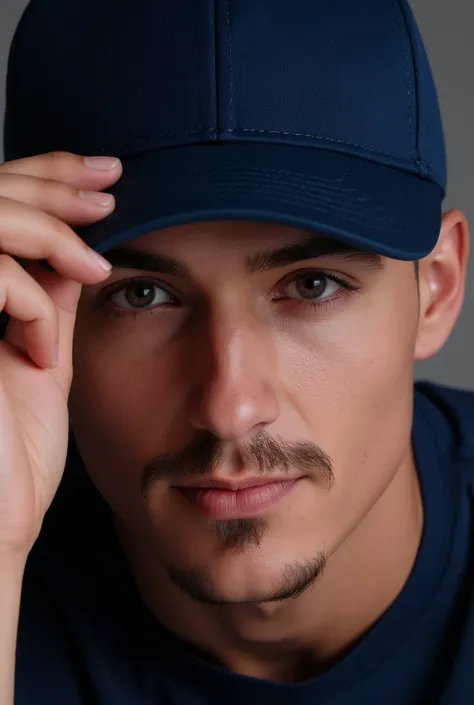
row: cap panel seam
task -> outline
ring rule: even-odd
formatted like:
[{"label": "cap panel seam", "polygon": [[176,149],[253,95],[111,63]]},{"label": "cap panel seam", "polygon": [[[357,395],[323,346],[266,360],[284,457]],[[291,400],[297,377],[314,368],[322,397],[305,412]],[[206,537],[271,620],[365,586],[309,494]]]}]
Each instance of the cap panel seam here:
[{"label": "cap panel seam", "polygon": [[419,77],[417,67],[415,46],[414,41],[407,16],[409,9],[403,0],[397,0],[398,9],[403,19],[406,29],[411,53],[416,96],[416,109],[417,113],[416,120],[416,159],[420,172],[421,176],[428,177],[433,177],[435,174],[435,167],[429,162],[421,158],[420,145],[420,131],[421,117],[420,112]]},{"label": "cap panel seam", "polygon": [[[410,148],[410,152],[418,162],[417,140],[413,130],[413,94],[410,88],[410,79],[409,62],[408,49],[410,50],[413,73],[415,68],[414,63],[411,42],[407,44],[405,34],[409,35],[408,27],[405,20],[405,17],[402,11],[398,0],[394,1],[395,12],[402,40],[405,68],[405,73],[407,84],[407,96],[408,118],[409,133],[408,133]],[[410,146],[414,143],[414,147]]]},{"label": "cap panel seam", "polygon": [[[219,95],[219,87],[218,82],[219,78],[218,73],[219,66],[218,37],[217,9],[216,4],[217,0],[213,0],[213,5],[212,3],[213,11],[214,49],[214,70],[215,92],[214,96],[215,106],[215,133],[217,134],[220,125],[221,115],[220,117]],[[183,134],[191,134],[186,132]],[[174,136],[169,134],[166,136]]]},{"label": "cap panel seam", "polygon": [[234,96],[233,73],[233,52],[232,19],[230,7],[230,0],[226,0],[226,19],[228,46],[228,59],[229,81],[229,123],[232,127],[234,124]]},{"label": "cap panel seam", "polygon": [[385,156],[403,163],[412,163],[407,160],[390,153],[363,146],[359,144],[339,139],[318,135],[306,133],[299,133],[288,131],[270,130],[266,130],[246,128],[236,128],[224,131],[225,132],[233,133],[238,132],[250,132],[264,134],[273,134],[277,135],[301,137],[329,142],[357,148],[368,152]]},{"label": "cap panel seam", "polygon": [[[234,128],[225,130],[222,134],[255,133],[265,135],[278,135],[294,137],[301,137],[309,139],[319,140],[333,144],[338,144],[356,148],[369,153],[377,154],[392,159],[406,165],[413,164],[402,157],[398,157],[392,154],[343,140],[318,135],[286,131],[270,130],[266,130],[251,128]],[[163,137],[174,137],[192,135],[215,135],[215,129],[202,128],[198,130],[160,133],[156,135],[138,139],[123,143],[118,143],[104,147],[101,151],[130,147],[139,144],[143,144],[157,140]]]}]

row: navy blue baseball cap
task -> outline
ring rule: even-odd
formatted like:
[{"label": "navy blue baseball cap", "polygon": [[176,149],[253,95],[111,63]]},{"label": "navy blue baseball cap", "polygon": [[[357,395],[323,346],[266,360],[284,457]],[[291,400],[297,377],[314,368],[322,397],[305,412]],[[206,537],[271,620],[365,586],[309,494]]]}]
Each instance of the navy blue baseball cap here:
[{"label": "navy blue baseball cap", "polygon": [[101,253],[146,232],[195,221],[233,219],[258,220],[295,225],[392,258],[414,260],[429,254],[438,239],[447,178],[443,132],[436,91],[427,56],[412,11],[405,0],[66,0],[31,0],[14,36],[9,59],[4,144],[6,160],[61,150],[87,155],[115,155],[123,160],[123,176],[110,191],[117,197],[116,211],[100,223],[77,231],[89,245]]}]

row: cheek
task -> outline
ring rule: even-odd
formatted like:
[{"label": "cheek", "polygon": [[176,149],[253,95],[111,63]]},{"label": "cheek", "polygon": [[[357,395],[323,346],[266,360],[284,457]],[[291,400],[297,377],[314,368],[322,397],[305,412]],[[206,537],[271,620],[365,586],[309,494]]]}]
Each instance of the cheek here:
[{"label": "cheek", "polygon": [[351,424],[363,425],[368,417],[373,420],[380,409],[395,406],[399,397],[412,397],[413,370],[417,328],[417,316],[413,304],[413,295],[411,290],[397,297],[398,287],[387,285],[386,290],[373,297],[366,296],[363,301],[350,306],[343,312],[322,323],[306,324],[300,328],[281,347],[279,379],[288,380],[287,392],[294,406],[301,408],[301,414],[309,424],[316,414],[320,422],[338,415],[351,420]]},{"label": "cheek", "polygon": [[328,497],[326,524],[335,522],[339,527],[363,514],[379,498],[390,482],[407,453],[411,434],[413,383],[413,360],[417,322],[412,307],[401,305],[399,301],[386,299],[382,304],[370,306],[356,314],[339,317],[319,327],[309,328],[288,347],[280,363],[282,372],[280,378],[286,380],[285,394],[291,408],[297,410],[297,418],[303,419],[309,438],[319,445],[332,459],[336,484]]},{"label": "cheek", "polygon": [[174,384],[173,363],[175,356],[172,350],[157,350],[157,345],[138,344],[137,338],[130,346],[88,335],[77,339],[74,348],[74,375],[69,402],[70,416],[75,438],[90,476],[115,513],[128,525],[136,526],[143,514],[143,508],[139,482],[145,465],[159,453],[172,447],[181,447],[188,439],[183,440],[183,425],[178,418],[182,411],[183,386]]}]

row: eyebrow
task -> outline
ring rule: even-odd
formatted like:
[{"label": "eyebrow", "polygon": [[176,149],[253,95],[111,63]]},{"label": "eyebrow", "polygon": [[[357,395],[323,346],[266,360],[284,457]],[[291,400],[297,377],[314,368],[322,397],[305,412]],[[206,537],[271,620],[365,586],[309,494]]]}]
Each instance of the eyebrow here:
[{"label": "eyebrow", "polygon": [[[252,274],[271,270],[297,263],[301,261],[331,256],[336,256],[346,259],[356,261],[374,270],[379,270],[383,268],[383,258],[375,253],[356,249],[336,240],[311,235],[299,243],[284,246],[275,250],[263,250],[256,253],[246,259],[246,270],[248,274]],[[114,268],[134,269],[176,276],[189,277],[191,271],[180,261],[162,254],[139,250],[124,246],[112,249],[104,254]]]},{"label": "eyebrow", "polygon": [[356,249],[337,240],[311,235],[300,243],[292,244],[278,249],[258,252],[247,259],[247,269],[249,273],[263,272],[276,268],[290,265],[304,260],[335,256],[356,261],[378,271],[383,268],[383,260],[381,256],[375,253]]}]

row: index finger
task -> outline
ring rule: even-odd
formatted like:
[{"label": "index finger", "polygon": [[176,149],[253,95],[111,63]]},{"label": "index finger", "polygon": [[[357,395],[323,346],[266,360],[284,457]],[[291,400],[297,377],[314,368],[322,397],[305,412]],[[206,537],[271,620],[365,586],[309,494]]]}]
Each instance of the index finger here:
[{"label": "index finger", "polygon": [[100,191],[110,186],[118,180],[122,174],[122,164],[118,158],[105,156],[92,157],[79,155],[67,152],[51,152],[49,153],[7,162],[0,165],[0,174],[15,174],[59,181],[78,189],[83,190]]}]

